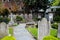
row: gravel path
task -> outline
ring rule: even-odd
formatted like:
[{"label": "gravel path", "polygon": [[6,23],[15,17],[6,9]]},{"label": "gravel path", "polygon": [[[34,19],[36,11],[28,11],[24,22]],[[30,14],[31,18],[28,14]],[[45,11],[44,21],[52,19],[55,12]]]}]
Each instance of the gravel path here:
[{"label": "gravel path", "polygon": [[17,40],[35,40],[32,36],[25,28],[26,24],[19,24],[18,26],[14,28],[14,35],[16,39]]}]

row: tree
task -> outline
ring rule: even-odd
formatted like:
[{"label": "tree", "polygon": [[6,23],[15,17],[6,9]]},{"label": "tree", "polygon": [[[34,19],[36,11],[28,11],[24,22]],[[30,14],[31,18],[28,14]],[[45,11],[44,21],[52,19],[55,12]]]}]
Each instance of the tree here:
[{"label": "tree", "polygon": [[48,4],[48,0],[24,0],[25,6],[26,11],[28,9],[29,10],[30,8],[30,10],[34,9],[35,10],[42,9],[46,10]]},{"label": "tree", "polygon": [[52,4],[52,6],[59,6],[60,4],[60,0],[54,0]]}]

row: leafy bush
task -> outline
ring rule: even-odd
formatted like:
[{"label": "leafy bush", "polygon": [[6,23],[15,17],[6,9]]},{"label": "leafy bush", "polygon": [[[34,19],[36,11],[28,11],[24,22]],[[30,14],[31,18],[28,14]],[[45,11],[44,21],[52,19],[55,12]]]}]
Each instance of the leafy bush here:
[{"label": "leafy bush", "polygon": [[5,8],[4,10],[3,8],[3,12],[2,15],[4,16],[8,16],[9,12],[9,10]]},{"label": "leafy bush", "polygon": [[2,39],[3,40],[16,40],[15,37],[11,36],[7,36]]},{"label": "leafy bush", "polygon": [[8,18],[7,18],[0,17],[0,23],[3,22],[7,23],[11,20]]},{"label": "leafy bush", "polygon": [[36,17],[33,18],[34,21],[38,21],[39,19]]},{"label": "leafy bush", "polygon": [[7,23],[8,24],[10,20],[9,18],[4,18],[3,22]]},{"label": "leafy bush", "polygon": [[42,39],[44,40],[57,40],[59,39],[52,36],[47,36]]},{"label": "leafy bush", "polygon": [[51,26],[53,27],[51,28],[58,29],[58,23],[55,22],[55,24],[54,22]]},{"label": "leafy bush", "polygon": [[60,15],[59,17],[58,15],[54,17],[53,20],[56,22],[60,22]]},{"label": "leafy bush", "polygon": [[17,16],[16,19],[16,21],[22,21],[24,19],[20,16]]},{"label": "leafy bush", "polygon": [[3,17],[0,17],[0,23],[3,22]]}]

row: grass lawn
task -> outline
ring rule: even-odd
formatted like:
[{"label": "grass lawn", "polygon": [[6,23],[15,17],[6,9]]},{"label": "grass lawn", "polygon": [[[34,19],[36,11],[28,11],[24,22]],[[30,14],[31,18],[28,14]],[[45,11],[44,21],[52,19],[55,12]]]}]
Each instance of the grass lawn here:
[{"label": "grass lawn", "polygon": [[57,37],[57,30],[55,29],[51,29],[50,31],[50,35],[55,36],[53,37]]},{"label": "grass lawn", "polygon": [[36,28],[32,28],[30,27],[26,29],[35,37],[33,38],[36,38],[37,40],[38,34],[38,29]]},{"label": "grass lawn", "polygon": [[[55,36],[53,37],[57,37],[57,29],[51,29],[50,31],[50,35]],[[60,40],[60,38],[57,39]]]},{"label": "grass lawn", "polygon": [[9,27],[9,35],[10,33],[13,37],[13,28],[11,27]]}]

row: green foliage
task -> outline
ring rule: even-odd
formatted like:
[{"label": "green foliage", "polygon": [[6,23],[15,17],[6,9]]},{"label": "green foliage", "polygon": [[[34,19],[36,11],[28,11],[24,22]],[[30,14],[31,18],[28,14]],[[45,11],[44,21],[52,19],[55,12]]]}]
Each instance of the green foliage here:
[{"label": "green foliage", "polygon": [[60,22],[60,16],[56,15],[58,16],[56,16],[53,18],[54,22]]},{"label": "green foliage", "polygon": [[16,40],[15,37],[11,36],[7,36],[2,39],[3,40]]},{"label": "green foliage", "polygon": [[60,0],[54,0],[52,4],[52,6],[56,6],[60,5]]},{"label": "green foliage", "polygon": [[2,22],[9,23],[10,19],[8,18],[6,18],[0,17],[0,24]]},{"label": "green foliage", "polygon": [[3,17],[0,17],[0,23],[3,22]]},{"label": "green foliage", "polygon": [[47,36],[42,39],[44,40],[57,40],[59,39],[52,36]]},{"label": "green foliage", "polygon": [[23,18],[21,16],[17,16],[16,19],[16,21],[23,21]]},{"label": "green foliage", "polygon": [[9,35],[10,33],[13,37],[13,28],[11,27],[9,27]]},{"label": "green foliage", "polygon": [[4,16],[8,16],[9,12],[9,10],[7,9],[3,9],[3,11],[2,15]]},{"label": "green foliage", "polygon": [[30,27],[26,29],[37,39],[38,35],[38,29],[36,28],[32,28]]},{"label": "green foliage", "polygon": [[51,26],[53,27],[51,28],[58,29],[58,23],[55,22],[55,24],[54,22]]},{"label": "green foliage", "polygon": [[57,29],[51,29],[50,31],[50,35],[51,35],[55,37],[57,37]]},{"label": "green foliage", "polygon": [[7,25],[9,23],[10,19],[8,18],[4,18],[3,23],[4,21]]},{"label": "green foliage", "polygon": [[34,21],[38,21],[39,19],[36,17],[33,18]]},{"label": "green foliage", "polygon": [[24,0],[24,3],[27,5],[34,5],[36,1],[37,0]]}]

